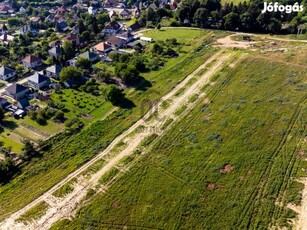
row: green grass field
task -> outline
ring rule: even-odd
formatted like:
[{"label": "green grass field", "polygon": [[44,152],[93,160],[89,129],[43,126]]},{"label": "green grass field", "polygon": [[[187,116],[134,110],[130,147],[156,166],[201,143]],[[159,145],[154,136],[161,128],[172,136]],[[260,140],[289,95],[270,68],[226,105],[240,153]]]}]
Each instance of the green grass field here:
[{"label": "green grass field", "polygon": [[302,89],[307,70],[303,67],[281,64],[255,57],[246,60],[234,69],[226,68],[214,78],[215,84],[207,86],[205,90],[212,103],[208,105],[203,98],[199,100],[198,106],[171,128],[163,137],[154,142],[153,148],[134,165],[128,173],[121,176],[105,193],[93,198],[91,202],[79,210],[77,217],[70,222],[65,220],[59,222],[51,229],[113,229],[117,228],[140,229],[267,229],[273,226],[290,227],[288,220],[296,215],[285,206],[289,203],[299,204],[302,185],[290,178],[306,175],[302,170],[307,164],[298,153],[307,147],[303,141],[306,134],[306,94]]},{"label": "green grass field", "polygon": [[[209,46],[203,47],[204,41],[208,39],[209,32],[202,31],[203,35],[190,42],[190,45],[186,47],[192,52],[188,53],[182,53],[175,61],[171,60],[165,63],[164,67],[147,75],[152,82],[152,86],[147,89],[138,90],[134,89],[127,91],[126,96],[136,105],[131,109],[120,109],[112,114],[106,120],[92,122],[84,129],[80,132],[73,135],[64,133],[57,136],[48,141],[48,148],[42,152],[42,157],[34,159],[28,164],[22,167],[21,173],[9,183],[0,187],[0,220],[6,217],[12,212],[17,210],[33,200],[55,184],[60,181],[67,175],[86,162],[103,149],[119,134],[129,127],[143,115],[149,108],[139,108],[144,105],[143,100],[147,99],[154,101],[164,95],[189,74],[216,52],[216,49]],[[180,40],[186,39],[186,35],[183,32],[176,36]],[[67,106],[70,106],[70,99],[66,99]],[[90,113],[99,113],[100,111],[94,110]],[[221,34],[217,32],[217,35]],[[190,39],[194,36],[190,36]]]}]

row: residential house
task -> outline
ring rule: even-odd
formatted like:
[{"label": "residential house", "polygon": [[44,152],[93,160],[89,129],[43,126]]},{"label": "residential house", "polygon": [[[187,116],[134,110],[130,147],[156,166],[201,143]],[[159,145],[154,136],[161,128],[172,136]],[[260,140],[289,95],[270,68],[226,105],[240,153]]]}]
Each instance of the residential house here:
[{"label": "residential house", "polygon": [[49,47],[52,47],[53,48],[61,45],[61,41],[58,40],[58,41],[53,42],[49,43]]},{"label": "residential house", "polygon": [[52,14],[51,14],[49,15],[45,18],[46,23],[47,22],[53,22],[51,23],[55,22],[55,16]]},{"label": "residential house", "polygon": [[58,8],[56,7],[51,7],[53,8],[49,9],[49,13],[54,14],[56,14]]},{"label": "residential house", "polygon": [[8,33],[8,29],[5,23],[1,23],[0,26],[0,35],[7,34]]},{"label": "residential house", "polygon": [[133,10],[133,14],[135,18],[139,18],[142,12],[141,11],[139,7],[136,7],[134,11]]},{"label": "residential house", "polygon": [[19,30],[19,34],[23,35],[27,33],[28,31],[32,33],[32,34],[36,34],[37,33],[33,28],[32,29],[30,25],[26,25],[22,26]]},{"label": "residential house", "polygon": [[59,32],[66,32],[69,28],[65,20],[63,19],[62,19],[56,22],[56,30]]},{"label": "residential house", "polygon": [[107,39],[107,43],[113,47],[118,48],[125,48],[126,46],[126,42],[125,40],[115,36],[112,36]]},{"label": "residential house", "polygon": [[1,35],[0,38],[0,42],[7,44],[14,39],[14,36],[10,35],[5,33],[6,34]]},{"label": "residential house", "polygon": [[116,21],[113,21],[109,23],[104,27],[104,33],[109,34],[116,34],[120,31],[121,27]]},{"label": "residential house", "polygon": [[115,37],[117,37],[123,39],[127,42],[130,42],[134,40],[134,34],[133,36],[130,32],[126,32],[121,34],[120,34]]},{"label": "residential house", "polygon": [[25,13],[26,11],[26,10],[22,5],[19,9],[20,14],[21,13]]},{"label": "residential house", "polygon": [[45,72],[47,77],[57,79],[59,79],[59,76],[62,69],[62,67],[58,65],[53,65],[51,66],[47,68],[46,68]]},{"label": "residential house", "polygon": [[10,104],[7,102],[9,101],[5,98],[0,96],[0,109],[1,107],[4,111]]},{"label": "residential house", "polygon": [[127,28],[128,32],[134,31],[141,28],[140,24],[137,22],[133,24]]},{"label": "residential house", "polygon": [[144,46],[139,42],[131,42],[127,44],[127,48],[138,49],[143,50],[144,48]]},{"label": "residential house", "polygon": [[6,81],[10,80],[12,78],[16,75],[16,72],[13,70],[7,67],[3,66],[0,69],[0,79]]},{"label": "residential house", "polygon": [[34,68],[38,67],[42,65],[42,61],[39,57],[31,55],[30,55],[26,57],[22,60],[22,63],[25,67],[30,68]]},{"label": "residential house", "polygon": [[121,18],[126,19],[130,19],[131,15],[129,11],[127,9],[123,9],[120,13],[121,14],[119,14]]},{"label": "residential house", "polygon": [[78,56],[78,57],[82,57],[88,59],[92,62],[93,62],[97,61],[99,57],[97,56],[98,55],[90,51],[87,51],[83,53]]},{"label": "residential house", "polygon": [[110,8],[115,7],[118,3],[118,1],[116,0],[106,0],[104,4],[105,9],[106,8]]},{"label": "residential house", "polygon": [[96,15],[98,12],[98,8],[93,6],[89,6],[91,7],[88,7],[88,13],[92,15]]},{"label": "residential house", "polygon": [[5,89],[6,93],[6,95],[16,100],[18,100],[25,97],[28,92],[29,92],[28,88],[25,87],[25,86],[18,84],[13,84],[11,85]]},{"label": "residential house", "polygon": [[112,10],[109,12],[109,16],[111,20],[114,19],[116,19],[118,17],[118,13],[117,15],[116,11]]},{"label": "residential house", "polygon": [[102,42],[98,44],[93,47],[93,51],[97,53],[106,53],[112,50],[112,46],[106,43],[106,42]]},{"label": "residential house", "polygon": [[61,58],[62,54],[62,50],[60,46],[57,46],[52,48],[48,51],[49,55],[49,56],[53,57],[59,60]]},{"label": "residential house", "polygon": [[64,15],[67,11],[66,7],[65,6],[61,6],[61,7],[57,9],[57,14],[59,14]]},{"label": "residential house", "polygon": [[31,22],[36,23],[37,23],[37,24],[41,22],[41,18],[39,17],[31,17],[30,20]]},{"label": "residential house", "polygon": [[77,33],[72,33],[68,34],[65,38],[64,36],[64,42],[65,40],[67,41],[71,41],[75,46],[79,46],[80,44],[80,39]]},{"label": "residential house", "polygon": [[30,107],[30,103],[29,103],[28,99],[24,98],[21,99],[17,101],[17,106],[19,109],[23,109],[24,110]]},{"label": "residential house", "polygon": [[50,83],[50,79],[47,77],[37,72],[35,74],[29,77],[28,78],[28,83],[29,87],[39,90],[44,88],[48,86]]},{"label": "residential house", "polygon": [[14,13],[14,9],[13,9],[10,7],[6,5],[2,6],[1,6],[2,5],[4,4],[1,4],[0,6],[0,16],[2,14],[3,15],[10,14]]}]

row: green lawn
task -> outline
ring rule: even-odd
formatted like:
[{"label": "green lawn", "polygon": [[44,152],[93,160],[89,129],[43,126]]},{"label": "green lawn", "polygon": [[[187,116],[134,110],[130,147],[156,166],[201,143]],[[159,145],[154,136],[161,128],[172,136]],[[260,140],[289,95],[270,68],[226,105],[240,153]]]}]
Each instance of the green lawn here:
[{"label": "green lawn", "polygon": [[9,130],[6,129],[2,131],[0,135],[0,141],[4,143],[2,144],[6,147],[10,147],[12,148],[12,152],[21,153],[23,145],[19,140],[17,135],[11,133]]},{"label": "green lawn", "polygon": [[65,106],[65,116],[72,118],[82,118],[85,120],[91,120],[94,118],[86,116],[89,115],[102,116],[110,108],[110,104],[105,102],[104,96],[94,96],[90,94],[79,91],[72,89],[64,89],[61,94],[52,94],[51,97],[54,102],[62,104]]},{"label": "green lawn", "polygon": [[170,129],[168,133],[156,141],[150,152],[109,188],[107,192],[94,197],[90,203],[79,210],[77,217],[70,222],[66,220],[57,223],[53,229],[110,229],[114,228],[151,229],[267,229],[271,226],[289,227],[288,218],[292,218],[296,215],[286,207],[287,203],[292,202],[299,205],[302,186],[290,178],[307,175],[301,169],[306,168],[307,164],[298,153],[300,149],[306,149],[307,145],[303,142],[306,132],[305,128],[307,111],[306,106],[306,95],[301,86],[307,73],[306,68],[280,64],[258,58],[250,58],[235,68],[225,68],[215,79],[215,84],[206,88],[207,96],[214,102],[209,105],[200,100],[197,107]]},{"label": "green lawn", "polygon": [[[119,109],[103,121],[99,120],[92,122],[80,132],[73,135],[71,134],[63,133],[51,139],[47,142],[49,148],[42,153],[42,157],[35,159],[23,167],[20,175],[15,178],[9,183],[0,187],[0,219],[5,218],[11,212],[17,210],[37,197],[56,183],[63,179],[67,175],[86,162],[99,152],[107,147],[112,140],[138,120],[149,108],[144,107],[144,100],[149,100],[154,101],[164,95],[168,92],[201,64],[205,62],[210,56],[216,52],[216,49],[209,46],[205,47],[202,45],[207,38],[208,33],[203,32],[205,36],[196,38],[188,48],[192,51],[189,53],[182,53],[177,59],[173,59],[166,63],[164,67],[157,71],[151,72],[150,79],[153,85],[147,89],[137,90],[132,89],[126,92],[128,99],[132,101],[136,106],[131,109]],[[80,109],[73,104],[75,99],[72,92],[64,92],[65,98],[62,103],[66,103],[70,110],[77,109],[77,113],[89,111],[89,106]],[[92,112],[93,116],[102,111],[94,110]],[[56,100],[60,100],[59,95],[55,95]],[[74,95],[81,101],[81,96]],[[92,101],[89,96],[88,101]]]},{"label": "green lawn", "polygon": [[163,29],[163,28],[160,30],[151,30],[144,32],[143,31],[144,36],[150,37],[153,38],[154,41],[159,40],[164,40],[172,38],[176,38],[179,43],[188,43],[194,40],[196,39],[194,38],[200,37],[208,33],[208,31],[196,29],[179,29],[181,28],[175,29],[177,28],[171,29]]}]

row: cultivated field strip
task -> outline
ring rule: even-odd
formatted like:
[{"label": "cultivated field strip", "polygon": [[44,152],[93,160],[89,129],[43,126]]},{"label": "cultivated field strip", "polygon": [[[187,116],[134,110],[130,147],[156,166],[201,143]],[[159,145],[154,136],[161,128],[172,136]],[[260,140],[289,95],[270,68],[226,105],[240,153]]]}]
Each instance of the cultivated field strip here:
[{"label": "cultivated field strip", "polygon": [[[271,159],[265,170],[260,177],[258,184],[256,188],[250,196],[240,217],[238,220],[237,225],[240,229],[243,228],[253,228],[256,223],[258,219],[259,212],[261,204],[262,197],[263,197],[268,185],[268,178],[270,178],[273,164],[276,157],[284,146],[291,131],[300,113],[301,107],[305,100],[305,96],[297,105],[287,129],[286,132],[281,139],[279,143],[276,147],[271,157]],[[249,220],[246,224],[246,227],[243,222],[249,215]],[[285,178],[287,175],[285,173]]]},{"label": "cultivated field strip", "polygon": [[[146,135],[137,136],[130,139],[127,147],[112,159],[99,171],[90,178],[88,182],[76,187],[72,193],[67,195],[64,199],[59,199],[58,202],[52,202],[52,206],[43,217],[27,226],[23,224],[14,222],[17,219],[37,204],[48,199],[58,189],[74,178],[76,178],[89,167],[108,153],[121,141],[138,127],[144,124],[144,119],[141,119],[137,122],[126,131],[117,137],[106,149],[95,157],[90,161],[71,174],[43,195],[22,209],[12,215],[6,221],[1,224],[1,229],[46,229],[59,219],[65,217],[69,217],[72,215],[78,204],[86,194],[88,188],[92,188],[98,182],[99,178],[103,175],[124,157],[132,153],[133,151],[146,136]],[[197,82],[188,87],[185,91],[169,108],[164,111],[162,115],[167,117],[176,111],[182,105],[182,101],[187,101],[189,97],[200,90],[208,81],[211,76],[220,69],[223,64],[234,54],[232,53],[228,53],[224,54],[224,50],[221,50],[191,74],[168,94],[158,102],[158,106],[160,106],[162,102],[174,96],[178,89],[185,86],[188,81],[197,73],[207,66],[212,60],[217,60],[215,65],[208,70]],[[163,122],[153,121],[146,126],[156,125],[161,126]],[[152,114],[148,113],[143,117],[146,118]]]}]

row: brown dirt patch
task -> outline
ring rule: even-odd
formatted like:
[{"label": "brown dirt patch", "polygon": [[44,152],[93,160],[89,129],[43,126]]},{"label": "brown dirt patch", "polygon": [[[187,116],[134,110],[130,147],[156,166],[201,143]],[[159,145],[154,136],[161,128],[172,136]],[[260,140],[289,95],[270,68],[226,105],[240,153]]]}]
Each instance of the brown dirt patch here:
[{"label": "brown dirt patch", "polygon": [[205,116],[203,119],[204,122],[206,122],[211,120],[211,117],[209,116]]},{"label": "brown dirt patch", "polygon": [[122,204],[118,201],[114,202],[112,206],[115,208],[119,208],[121,205]]},{"label": "brown dirt patch", "polygon": [[203,101],[204,106],[205,105],[208,105],[212,103],[212,102],[209,98],[205,98]]},{"label": "brown dirt patch", "polygon": [[211,190],[215,189],[215,184],[214,184],[210,182],[208,182],[206,186],[207,190],[211,191]]},{"label": "brown dirt patch", "polygon": [[187,214],[182,214],[182,220],[187,221],[189,220],[189,215]]},{"label": "brown dirt patch", "polygon": [[226,164],[222,169],[221,167],[220,172],[224,174],[229,173],[233,170],[233,166],[229,164]]},{"label": "brown dirt patch", "polygon": [[298,155],[303,156],[304,156],[306,152],[304,151],[306,150],[299,150]]},{"label": "brown dirt patch", "polygon": [[221,190],[221,186],[219,186],[211,182],[208,182],[206,185],[207,190],[212,191],[213,190],[217,190],[217,191]]}]

